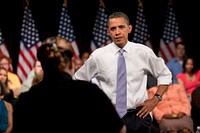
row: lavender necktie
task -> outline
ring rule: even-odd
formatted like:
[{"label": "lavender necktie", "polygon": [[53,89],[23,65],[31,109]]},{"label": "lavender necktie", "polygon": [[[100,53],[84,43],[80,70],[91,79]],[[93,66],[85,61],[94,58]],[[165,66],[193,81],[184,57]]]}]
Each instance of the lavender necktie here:
[{"label": "lavender necktie", "polygon": [[124,50],[122,49],[120,49],[119,54],[118,60],[117,77],[117,85],[116,102],[116,109],[118,113],[121,118],[126,114],[127,110],[127,97],[126,99],[127,95],[126,92],[127,88],[127,84],[126,67],[125,60],[123,54]]}]

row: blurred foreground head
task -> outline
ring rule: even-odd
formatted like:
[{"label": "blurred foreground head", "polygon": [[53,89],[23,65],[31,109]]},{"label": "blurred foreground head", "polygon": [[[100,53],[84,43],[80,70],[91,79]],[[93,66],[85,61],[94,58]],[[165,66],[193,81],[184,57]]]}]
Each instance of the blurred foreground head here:
[{"label": "blurred foreground head", "polygon": [[52,36],[54,37],[49,37],[44,40],[42,44],[50,43],[53,44],[55,43],[58,47],[58,49],[60,49],[62,51],[66,50],[70,50],[73,54],[75,54],[74,51],[74,50],[71,43],[65,38],[58,36]]},{"label": "blurred foreground head", "polygon": [[62,71],[68,72],[69,69],[72,69],[70,68],[71,64],[71,60],[73,55],[71,51],[69,50],[62,51],[58,49],[57,45],[55,44],[45,43],[47,44],[44,44],[38,48],[37,55],[38,60],[40,61],[44,72],[44,75],[51,75],[60,72],[64,72]]}]

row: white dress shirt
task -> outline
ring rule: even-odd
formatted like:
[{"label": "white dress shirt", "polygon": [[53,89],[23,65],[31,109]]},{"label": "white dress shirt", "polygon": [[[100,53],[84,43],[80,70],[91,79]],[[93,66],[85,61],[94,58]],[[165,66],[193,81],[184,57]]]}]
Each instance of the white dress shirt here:
[{"label": "white dress shirt", "polygon": [[[148,99],[147,90],[147,73],[149,72],[156,77],[157,77],[157,81],[158,85],[161,84],[171,84],[172,80],[171,81],[172,77],[171,73],[165,64],[162,58],[156,56],[152,50],[148,47],[142,44],[137,44],[132,42],[128,42],[123,48],[125,50],[124,55],[126,63],[127,77],[127,109],[134,108],[135,104],[141,103]],[[102,89],[107,95],[115,106],[116,101],[117,69],[117,61],[119,52],[118,52],[120,48],[113,43],[105,46],[101,48],[96,49],[90,56],[81,68],[75,73],[73,77],[74,79],[90,81],[94,77],[97,79]]]}]

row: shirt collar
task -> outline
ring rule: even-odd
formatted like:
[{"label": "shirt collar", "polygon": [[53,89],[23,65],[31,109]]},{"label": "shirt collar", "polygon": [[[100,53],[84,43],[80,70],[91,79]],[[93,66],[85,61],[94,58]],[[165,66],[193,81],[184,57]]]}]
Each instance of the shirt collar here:
[{"label": "shirt collar", "polygon": [[[111,45],[113,46],[113,53],[115,54],[119,53],[118,52],[121,48],[120,48],[116,45],[114,43],[113,41]],[[125,52],[129,53],[130,51],[130,45],[133,45],[129,43],[131,42],[128,41],[127,43],[123,48],[125,51]]]}]

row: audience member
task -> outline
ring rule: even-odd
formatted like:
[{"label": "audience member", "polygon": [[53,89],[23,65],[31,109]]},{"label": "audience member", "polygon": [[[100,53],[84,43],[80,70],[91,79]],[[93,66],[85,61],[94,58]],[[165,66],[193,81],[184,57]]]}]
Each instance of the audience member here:
[{"label": "audience member", "polygon": [[82,60],[80,59],[75,59],[75,71],[77,71],[83,64]]},{"label": "audience member", "polygon": [[[168,89],[166,93],[164,93],[162,101],[159,102],[152,112],[154,117],[157,121],[159,125],[160,131],[162,133],[194,133],[193,126],[193,122],[191,118],[191,105],[186,93],[184,89],[181,85],[177,84],[173,84],[169,86]],[[156,87],[151,87],[148,91],[149,98],[151,99],[155,95],[158,88],[155,86]]]},{"label": "audience member", "polygon": [[72,80],[72,76],[74,71],[70,64],[71,64],[73,54],[68,50],[62,52],[58,49],[56,45],[46,44],[39,47],[37,54],[38,60],[41,62],[44,73],[44,76],[42,81],[36,85],[32,86],[30,90],[21,94],[17,103],[14,109],[13,133],[34,133],[55,132],[59,133],[64,132],[68,132],[79,133],[83,132],[92,133],[125,133],[126,129],[110,100],[103,91],[102,91],[95,85],[85,81],[78,81]]},{"label": "audience member", "polygon": [[11,59],[8,57],[4,55],[1,55],[0,58],[0,67],[4,67],[8,72],[8,79],[10,83],[10,89],[12,89],[14,93],[14,96],[17,98],[19,94],[19,90],[21,86],[21,82],[17,74],[14,73],[9,71],[9,67],[11,63]]},{"label": "audience member", "polygon": [[166,64],[168,68],[169,68],[172,73],[172,83],[177,83],[177,79],[176,78],[177,74],[181,73],[183,70],[182,66],[183,62],[183,60],[184,60],[186,56],[185,51],[185,46],[183,42],[180,42],[176,44],[175,55],[175,57],[173,58]]},{"label": "audience member", "polygon": [[42,80],[43,76],[43,72],[41,64],[39,60],[35,60],[37,61],[34,63],[32,71],[29,73],[27,78],[22,84],[20,90],[20,94],[24,92],[29,91],[29,90],[31,86],[36,84]]},{"label": "audience member", "polygon": [[89,58],[90,54],[90,53],[86,51],[81,54],[81,58],[82,62],[84,62]]},{"label": "audience member", "polygon": [[[128,41],[128,36],[132,29],[132,25],[130,25],[128,16],[121,12],[114,12],[109,16],[108,21],[108,26],[107,31],[111,38],[112,38],[113,42],[103,47],[96,49],[85,62],[81,68],[77,71],[73,77],[73,79],[90,81],[94,76],[98,80],[102,89],[107,95],[115,106],[118,113],[126,125],[127,129],[127,133],[145,133],[150,132],[151,128],[151,117],[149,113],[154,109],[162,96],[167,89],[169,84],[173,81],[171,81],[172,76],[171,73],[165,64],[162,58],[157,57],[153,51],[148,47],[142,44],[139,44]],[[148,96],[146,87],[147,85],[147,74],[150,73],[157,78],[158,82],[158,90],[156,94],[153,98],[148,100]],[[119,64],[122,65],[126,64],[125,70],[126,72],[121,75],[126,74],[128,75],[120,82],[117,82],[118,76],[116,75],[122,71],[117,71],[118,58],[123,54],[125,58],[125,63]],[[122,101],[118,96],[119,93],[116,93],[120,90],[126,95],[124,101],[124,103],[119,105],[118,102]],[[117,108],[124,105],[128,106],[120,110]],[[117,84],[123,83],[124,83],[119,89]],[[123,92],[123,90],[127,90],[127,92]],[[123,81],[127,81],[127,83],[123,82]]]},{"label": "audience member", "polygon": [[200,124],[200,114],[199,116],[200,112],[200,87],[197,88],[192,92],[191,101],[192,108],[191,113],[194,124],[194,129],[197,130],[197,126],[199,126]]},{"label": "audience member", "polygon": [[183,63],[183,72],[179,73],[177,76],[178,83],[184,87],[182,88],[186,88],[185,89],[189,98],[191,98],[191,95],[194,90],[198,87],[200,86],[200,78],[198,74],[198,69],[196,67],[196,63],[194,59],[195,58],[189,57],[185,59]]},{"label": "audience member", "polygon": [[13,108],[12,104],[4,100],[5,92],[4,86],[0,80],[0,133],[11,133],[13,126]]},{"label": "audience member", "polygon": [[17,100],[18,99],[14,97],[14,94],[12,89],[10,89],[10,83],[8,79],[8,72],[5,68],[1,67],[3,68],[0,68],[0,80],[2,85],[3,83],[4,88],[2,89],[6,89],[4,91],[4,100],[12,104],[13,106],[16,102]]}]

